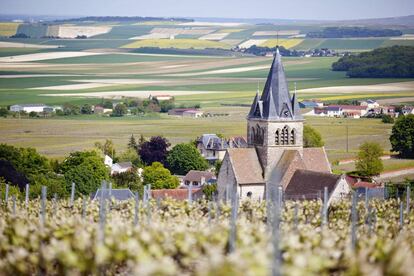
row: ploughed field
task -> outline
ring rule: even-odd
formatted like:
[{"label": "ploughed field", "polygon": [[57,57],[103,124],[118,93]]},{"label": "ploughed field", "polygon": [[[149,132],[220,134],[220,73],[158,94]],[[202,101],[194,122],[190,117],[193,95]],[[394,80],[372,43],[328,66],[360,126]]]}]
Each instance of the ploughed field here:
[{"label": "ploughed field", "polygon": [[275,215],[267,217],[266,202],[242,201],[233,213],[230,205],[204,201],[196,202],[166,200],[147,203],[140,202],[138,209],[134,200],[101,204],[96,201],[77,200],[72,208],[67,200],[47,201],[43,213],[40,200],[30,200],[28,206],[18,199],[15,205],[9,197],[8,206],[3,202],[0,211],[0,270],[2,275],[27,275],[31,274],[54,275],[95,275],[99,274],[122,275],[269,275],[272,269],[285,275],[411,275],[414,252],[413,206],[400,208],[400,204],[395,200],[370,200],[367,206],[363,200],[357,204],[355,216],[351,216],[351,204],[349,199],[331,205],[327,213],[328,221],[322,226],[322,201],[283,202],[279,229]]}]

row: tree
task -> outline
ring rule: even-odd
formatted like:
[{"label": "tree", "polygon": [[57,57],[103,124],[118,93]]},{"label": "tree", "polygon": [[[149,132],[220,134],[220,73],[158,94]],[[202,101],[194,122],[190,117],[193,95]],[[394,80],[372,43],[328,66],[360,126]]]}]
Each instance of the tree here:
[{"label": "tree", "polygon": [[29,117],[33,118],[38,117],[38,114],[36,112],[32,111],[29,113]]},{"label": "tree", "polygon": [[66,115],[78,115],[80,114],[80,110],[79,106],[78,106],[71,104],[67,103],[63,105],[63,114]]},{"label": "tree", "polygon": [[143,180],[144,185],[151,184],[152,189],[173,189],[179,187],[179,181],[177,177],[171,175],[170,171],[163,166],[160,162],[155,162],[150,166],[144,168],[143,176]]},{"label": "tree", "polygon": [[129,148],[128,149],[120,154],[118,158],[118,162],[126,162],[131,161],[134,166],[137,167],[142,167],[142,162],[136,150]]},{"label": "tree", "polygon": [[218,177],[218,175],[220,171],[223,161],[221,160],[217,160],[215,163],[214,169],[216,177]]},{"label": "tree", "polygon": [[145,142],[140,146],[139,153],[141,159],[145,164],[149,165],[153,163],[154,162],[159,162],[163,164],[165,164],[167,153],[167,149],[170,145],[170,144],[166,138],[159,136],[153,136],[155,137],[151,137],[150,141]]},{"label": "tree", "polygon": [[106,139],[104,144],[103,144],[99,142],[95,142],[95,147],[101,151],[102,151],[102,153],[109,156],[113,159],[115,158],[115,154],[116,152],[114,146],[113,141],[109,139]]},{"label": "tree", "polygon": [[128,144],[128,148],[131,149],[137,150],[138,146],[138,145],[135,138],[133,134],[132,134],[129,140]]},{"label": "tree", "polygon": [[172,148],[172,150],[168,153],[167,160],[168,167],[174,174],[183,175],[187,174],[191,170],[206,170],[208,167],[208,163],[201,155],[195,146],[191,144],[181,143],[183,144],[178,144]]},{"label": "tree", "polygon": [[396,121],[392,129],[392,133],[390,137],[390,141],[392,146],[392,151],[398,152],[401,157],[410,158],[414,158],[414,115],[410,114],[406,116],[400,116]]},{"label": "tree", "polygon": [[392,124],[394,123],[394,119],[389,115],[388,114],[384,114],[380,117],[382,118],[382,122],[388,124]]},{"label": "tree", "polygon": [[383,149],[378,143],[374,142],[365,142],[360,146],[358,155],[357,160],[355,166],[357,171],[359,175],[364,176],[370,177],[378,175],[383,171],[383,164],[381,158],[383,154]]},{"label": "tree", "polygon": [[128,109],[126,105],[121,103],[116,105],[113,111],[113,116],[121,117],[127,113],[128,111]]},{"label": "tree", "polygon": [[207,185],[204,185],[202,191],[207,200],[213,200],[214,198],[217,194],[217,184],[211,184]]},{"label": "tree", "polygon": [[320,147],[324,146],[324,143],[321,136],[319,132],[313,128],[309,126],[305,125],[303,129],[303,143],[305,148],[316,147]]},{"label": "tree", "polygon": [[91,114],[93,113],[91,105],[87,104],[86,104],[82,106],[80,111],[82,115],[83,114]]},{"label": "tree", "polygon": [[113,107],[113,105],[111,101],[107,100],[104,102],[102,103],[104,104],[102,104],[104,108],[108,109],[112,109]]},{"label": "tree", "polygon": [[9,115],[9,111],[5,108],[0,108],[0,117],[4,117],[5,118]]},{"label": "tree", "polygon": [[64,160],[60,166],[60,172],[64,175],[66,184],[66,190],[70,191],[72,182],[76,184],[76,190],[77,194],[89,195],[97,190],[101,186],[101,181],[109,178],[109,172],[102,160],[95,151],[86,151],[82,152],[78,151],[72,153]]},{"label": "tree", "polygon": [[121,173],[114,174],[112,177],[117,188],[127,188],[134,192],[138,191],[140,193],[144,192],[143,191],[143,185],[141,179],[137,173],[136,169],[135,168],[131,171],[129,171]]}]

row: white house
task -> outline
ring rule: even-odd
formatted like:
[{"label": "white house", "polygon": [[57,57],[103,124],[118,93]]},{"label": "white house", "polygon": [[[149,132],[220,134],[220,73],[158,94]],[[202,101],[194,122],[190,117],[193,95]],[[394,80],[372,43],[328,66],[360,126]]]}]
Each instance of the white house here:
[{"label": "white house", "polygon": [[380,106],[378,102],[374,100],[368,99],[369,100],[362,101],[360,102],[360,106],[366,106],[368,110],[369,109],[378,108]]},{"label": "white house", "polygon": [[10,111],[13,112],[19,112],[23,111],[28,113],[33,112],[39,113],[42,112],[50,110],[55,110],[55,108],[54,107],[50,107],[44,104],[16,104],[18,105],[14,105],[10,106]]},{"label": "white house", "polygon": [[110,156],[106,155],[105,155],[104,159],[104,163],[106,166],[111,168],[113,165],[113,160]]},{"label": "white house", "polygon": [[122,173],[132,170],[133,167],[131,162],[123,162],[119,163],[116,163],[112,165],[111,170],[111,175],[115,174]]}]

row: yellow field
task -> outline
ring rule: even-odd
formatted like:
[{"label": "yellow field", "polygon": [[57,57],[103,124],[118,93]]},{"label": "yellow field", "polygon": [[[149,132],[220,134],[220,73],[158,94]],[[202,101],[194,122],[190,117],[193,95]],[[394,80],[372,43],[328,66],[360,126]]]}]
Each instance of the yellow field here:
[{"label": "yellow field", "polygon": [[11,36],[16,34],[17,29],[19,25],[19,23],[0,22],[0,36]]},{"label": "yellow field", "polygon": [[302,39],[278,39],[280,40],[274,39],[270,39],[268,40],[260,45],[260,46],[265,47],[273,47],[278,46],[276,45],[282,46],[287,49],[294,47],[299,44],[304,40]]},{"label": "yellow field", "polygon": [[231,46],[227,44],[220,42],[204,40],[192,39],[147,39],[143,40],[135,41],[121,47],[124,48],[135,48],[152,47],[167,48],[190,49],[190,48],[199,49],[214,48],[229,49]]},{"label": "yellow field", "polygon": [[222,29],[218,31],[221,33],[234,33],[243,31],[246,29],[238,29],[234,28],[230,28],[228,29]]}]

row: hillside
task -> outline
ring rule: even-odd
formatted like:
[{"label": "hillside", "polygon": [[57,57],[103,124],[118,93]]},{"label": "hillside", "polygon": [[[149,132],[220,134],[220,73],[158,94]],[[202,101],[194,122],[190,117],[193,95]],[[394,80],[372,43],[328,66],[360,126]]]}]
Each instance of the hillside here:
[{"label": "hillside", "polygon": [[336,62],[332,64],[332,69],[335,71],[347,71],[347,75],[350,77],[371,78],[414,78],[414,47],[404,46],[394,46],[392,47],[376,49],[370,52],[363,53],[356,55],[344,56]]}]

